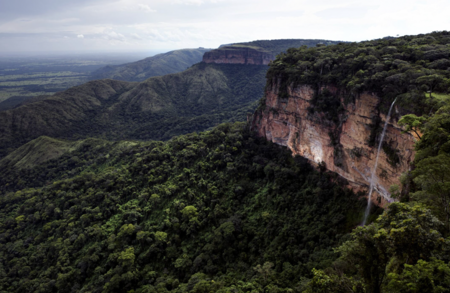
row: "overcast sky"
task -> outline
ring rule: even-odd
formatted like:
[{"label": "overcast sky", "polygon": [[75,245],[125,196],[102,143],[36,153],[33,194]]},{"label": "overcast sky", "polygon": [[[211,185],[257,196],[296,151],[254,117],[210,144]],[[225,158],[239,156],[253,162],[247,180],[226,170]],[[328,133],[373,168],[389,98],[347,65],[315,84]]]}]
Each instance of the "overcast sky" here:
[{"label": "overcast sky", "polygon": [[175,49],[202,47],[215,48],[222,44],[263,39],[281,39],[285,38],[322,39],[353,41],[367,40],[389,36],[419,34],[433,31],[450,30],[450,0],[381,0],[375,1],[323,0],[146,0],[0,0],[0,52],[41,51],[164,51]]}]

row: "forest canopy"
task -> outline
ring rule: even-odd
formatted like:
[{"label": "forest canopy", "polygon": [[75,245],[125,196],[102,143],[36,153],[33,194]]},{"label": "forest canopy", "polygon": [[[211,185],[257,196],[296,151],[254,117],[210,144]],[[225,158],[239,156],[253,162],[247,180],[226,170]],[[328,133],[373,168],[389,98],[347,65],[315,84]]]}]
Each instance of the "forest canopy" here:
[{"label": "forest canopy", "polygon": [[[286,94],[288,86],[305,83],[319,88],[324,84],[333,84],[353,98],[363,91],[375,92],[381,99],[380,108],[397,98],[403,117],[398,122],[417,137],[416,156],[410,170],[400,178],[404,192],[395,194],[399,200],[382,211],[378,208],[373,216],[378,219],[363,227],[359,227],[366,201],[362,193],[356,194],[346,187],[348,183],[336,174],[327,171],[322,163],[316,169],[304,158],[292,155],[287,149],[255,136],[246,123],[222,124],[209,131],[174,137],[167,141],[107,141],[93,138],[72,142],[40,137],[0,162],[0,291],[15,292],[302,292],[450,292],[450,132],[449,79],[450,33],[435,32],[431,34],[310,48],[303,47],[290,49],[273,61],[267,74],[269,88],[276,83],[282,84],[280,95]],[[58,156],[21,163],[17,156],[21,151],[31,158],[44,155],[51,149],[60,152]],[[320,111],[332,111],[327,95],[316,96]],[[52,148],[42,148],[42,142],[51,143]]]}]

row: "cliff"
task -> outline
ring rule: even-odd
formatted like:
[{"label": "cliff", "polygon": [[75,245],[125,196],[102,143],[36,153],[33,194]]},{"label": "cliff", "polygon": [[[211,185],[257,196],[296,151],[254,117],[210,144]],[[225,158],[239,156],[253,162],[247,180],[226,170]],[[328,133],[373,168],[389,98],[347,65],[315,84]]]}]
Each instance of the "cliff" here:
[{"label": "cliff", "polygon": [[226,64],[239,64],[262,65],[268,65],[270,61],[274,59],[274,54],[261,48],[257,47],[235,46],[226,46],[215,50],[207,52],[203,55],[203,62],[207,63]]},{"label": "cliff", "polygon": [[277,40],[259,40],[247,42],[223,45],[216,49],[205,53],[203,57],[203,62],[208,63],[231,64],[243,64],[264,65],[268,65],[270,61],[274,60],[276,55],[285,52],[290,48],[296,48],[304,46],[309,47],[314,47],[319,44],[326,45],[331,45],[341,43],[341,41],[335,41],[319,39],[279,39]]},{"label": "cliff", "polygon": [[[303,156],[316,163],[325,163],[327,169],[337,173],[349,181],[350,185],[356,191],[369,189],[371,173],[375,163],[380,136],[380,130],[384,125],[386,115],[378,112],[380,99],[375,95],[365,91],[352,101],[344,101],[344,95],[337,88],[330,86],[321,89],[322,93],[327,92],[330,99],[335,98],[337,102],[332,108],[327,111],[320,111],[316,109],[322,106],[318,102],[312,87],[307,85],[287,88],[287,95],[281,95],[279,91],[279,85],[275,83],[266,90],[264,104],[255,113],[252,118],[252,128],[260,135],[277,144],[287,146],[293,154]],[[396,119],[390,119],[379,155],[378,165],[374,177],[374,190],[382,197],[371,197],[380,203],[392,200],[389,190],[390,185],[399,184],[399,176],[409,169],[410,163],[414,157],[414,144],[415,140],[412,135],[401,133],[401,127],[396,123]],[[374,121],[378,121],[378,133],[374,125]],[[393,110],[394,116],[398,109],[394,106]]]}]

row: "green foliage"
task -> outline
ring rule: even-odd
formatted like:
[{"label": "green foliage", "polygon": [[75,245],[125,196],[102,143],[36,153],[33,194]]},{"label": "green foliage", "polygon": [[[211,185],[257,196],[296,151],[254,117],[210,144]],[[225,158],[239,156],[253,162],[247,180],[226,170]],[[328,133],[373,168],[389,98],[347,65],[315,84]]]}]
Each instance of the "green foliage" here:
[{"label": "green foliage", "polygon": [[167,233],[161,231],[157,231],[156,233],[155,231],[155,240],[162,242],[166,242],[167,240]]},{"label": "green foliage", "polygon": [[[355,43],[342,43],[332,46],[322,46],[311,48],[304,46],[294,49],[290,49],[280,55],[273,61],[267,74],[270,86],[277,86],[281,94],[287,93],[287,87],[305,84],[311,85],[319,96],[322,87],[331,85],[337,88],[337,93],[328,97],[330,106],[334,104],[335,95],[344,100],[353,100],[364,91],[376,93],[381,99],[379,107],[381,113],[386,113],[393,100],[398,97],[397,105],[401,107],[404,114],[408,113],[424,114],[433,109],[433,103],[432,92],[447,93],[449,89],[450,73],[445,66],[446,62],[436,63],[435,54],[445,56],[450,54],[448,32],[444,31],[426,35],[425,42],[417,42],[423,35],[384,39]],[[321,103],[313,104],[317,111],[327,113],[321,107]],[[429,94],[429,101],[424,97],[427,90]],[[333,109],[337,109],[339,105],[335,105]]]},{"label": "green foliage", "polygon": [[413,183],[410,193],[410,197],[414,200],[424,203],[431,208],[436,215],[446,223],[447,231],[450,231],[450,199],[449,195],[450,185],[449,169],[450,163],[450,108],[448,101],[444,101],[444,105],[439,108],[434,114],[429,117],[419,117],[411,115],[407,115],[400,120],[404,125],[407,125],[406,130],[413,130],[420,139],[416,144],[417,151],[414,162],[415,167],[410,173],[411,180],[405,184]]},{"label": "green foliage", "polygon": [[450,289],[447,276],[450,272],[450,240],[444,238],[440,232],[442,224],[429,210],[419,205],[412,206],[401,203],[394,203],[371,225],[356,228],[351,234],[351,239],[335,250],[340,253],[340,257],[334,264],[333,269],[329,268],[325,271],[314,271],[314,277],[308,285],[310,292],[361,292],[445,292]]},{"label": "green foliage", "polygon": [[[180,73],[151,78],[142,83],[130,83],[121,81],[105,80],[93,81],[57,94],[47,99],[6,111],[0,112],[0,130],[2,134],[0,142],[0,158],[27,142],[42,135],[72,140],[90,137],[104,138],[114,140],[124,139],[155,140],[166,140],[178,135],[206,130],[224,122],[245,121],[248,113],[252,113],[256,107],[257,101],[263,94],[267,66],[229,64],[211,64],[199,63]],[[23,110],[29,114],[22,116]]]},{"label": "green foliage", "polygon": [[333,45],[341,42],[339,41],[335,41],[319,39],[282,39],[278,40],[258,40],[250,42],[233,44],[233,46],[241,46],[255,47],[262,48],[273,53],[275,55],[291,50],[293,50],[289,48],[297,48],[303,46],[314,47],[318,44]]},{"label": "green foliage", "polygon": [[388,289],[392,292],[397,292],[401,293],[405,292],[448,292],[450,289],[450,263],[448,264],[441,260],[438,260],[432,257],[430,261],[419,260],[416,265],[411,265],[405,264],[403,272],[401,274],[393,273],[389,274],[389,280]]},{"label": "green foliage", "polygon": [[432,207],[437,215],[446,220],[448,232],[450,229],[450,155],[446,153],[441,153],[441,154],[423,159],[417,162],[416,169],[412,171],[413,179],[416,184],[420,189],[412,194],[413,199],[423,202]]},{"label": "green foliage", "polygon": [[176,137],[167,142],[115,143],[93,140],[82,142],[79,148],[29,169],[7,168],[11,175],[1,179],[0,219],[0,291],[17,292],[61,292],[80,291],[103,292],[243,292],[297,292],[314,267],[321,269],[329,265],[336,256],[332,249],[355,223],[347,215],[362,213],[364,202],[351,192],[338,186],[336,174],[315,171],[306,160],[300,157],[293,158],[288,150],[253,136],[243,124],[223,124],[209,132]]},{"label": "green foliage", "polygon": [[274,265],[273,263],[269,262],[265,262],[262,266],[259,264],[255,267],[253,269],[260,274],[263,278],[265,285],[267,282],[268,278],[270,278],[273,274],[274,276],[274,270],[273,272],[272,268]]},{"label": "green foliage", "polygon": [[328,274],[321,270],[312,269],[313,277],[306,287],[305,293],[326,293],[330,292],[339,293],[349,292],[360,293],[366,292],[363,284],[360,280],[356,280],[352,277],[348,277],[344,275],[339,276],[336,274]]},{"label": "green foliage", "polygon": [[404,126],[405,127],[404,132],[407,132],[412,131],[420,140],[421,136],[420,132],[424,130],[422,128],[425,121],[426,123],[427,118],[422,116],[419,117],[413,114],[408,114],[403,116],[402,116],[398,123],[400,126]]}]

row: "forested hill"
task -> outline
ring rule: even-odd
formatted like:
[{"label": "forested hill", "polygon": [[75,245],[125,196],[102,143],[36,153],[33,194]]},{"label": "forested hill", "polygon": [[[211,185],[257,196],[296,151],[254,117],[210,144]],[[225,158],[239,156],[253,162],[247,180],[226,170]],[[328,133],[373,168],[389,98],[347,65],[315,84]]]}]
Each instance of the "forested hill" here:
[{"label": "forested hill", "polygon": [[347,43],[343,41],[336,41],[320,39],[276,39],[274,40],[259,40],[248,42],[237,43],[228,45],[226,46],[245,47],[255,47],[263,49],[263,50],[271,52],[275,56],[281,53],[285,53],[287,49],[292,48],[297,48],[303,46],[311,47],[315,47],[318,45],[322,45],[326,46],[329,45],[333,45],[341,43]]},{"label": "forested hill", "polygon": [[205,130],[226,121],[244,121],[247,114],[253,111],[264,90],[266,66],[224,65],[199,63],[184,72],[152,78],[140,83],[109,80],[92,81],[80,86],[72,88],[43,100],[21,106],[11,110],[0,112],[0,158],[26,142],[43,135],[59,138],[75,139],[86,137],[100,137],[110,139],[142,139],[166,140],[176,135]]},{"label": "forested hill", "polygon": [[[406,110],[401,113],[413,112],[419,114],[432,110],[434,102],[432,96],[445,98],[441,94],[447,95],[450,90],[450,59],[450,33],[445,31],[421,35],[382,39],[357,43],[340,43],[334,46],[325,46],[314,48],[303,47],[290,49],[285,53],[279,54],[268,71],[269,86],[273,85],[272,81],[279,79],[281,95],[286,95],[288,86],[305,84],[314,86],[317,92],[322,85],[334,85],[347,96],[347,101],[353,100],[359,93],[365,91],[372,92],[382,99],[380,106],[380,110],[385,113],[394,99],[398,97],[397,105],[401,105]],[[317,93],[317,110],[327,112],[331,115],[337,115],[337,107],[330,105],[336,102],[335,99],[322,97]]]},{"label": "forested hill", "polygon": [[[435,32],[431,34],[313,48],[301,47],[288,50],[270,64],[267,87],[280,86],[278,93],[285,100],[290,85],[314,85],[313,107],[305,109],[311,116],[321,112],[333,124],[343,118],[341,103],[354,102],[362,91],[373,91],[379,98],[378,109],[383,113],[396,97],[400,101],[394,118],[417,136],[416,155],[411,170],[400,177],[402,186],[392,186],[390,192],[400,202],[392,203],[375,222],[380,210],[375,210],[367,226],[359,227],[366,202],[363,192],[356,194],[345,187],[348,183],[321,163],[315,169],[305,159],[252,133],[246,123],[225,123],[203,132],[172,137],[166,141],[109,141],[103,138],[166,138],[178,133],[203,129],[220,121],[241,117],[241,107],[259,94],[266,66],[197,64],[185,72],[152,78],[140,83],[109,80],[94,81],[38,102],[0,113],[0,139],[3,154],[9,153],[0,164],[0,292],[196,292],[278,292],[344,292],[367,293],[396,292],[450,292],[450,121],[449,74],[450,38],[448,32]],[[377,142],[380,132],[379,112],[373,118],[373,140]],[[347,98],[341,100],[321,86],[333,84]],[[31,139],[48,132],[53,136]],[[262,99],[259,110],[267,106]],[[67,137],[71,141],[54,138]]]},{"label": "forested hill", "polygon": [[[386,115],[390,106],[396,101],[392,116],[404,130],[414,134],[416,155],[408,171],[400,176],[400,185],[392,185],[389,191],[398,202],[389,205],[383,215],[370,225],[356,228],[350,235],[349,239],[335,250],[340,256],[331,266],[324,270],[313,269],[314,276],[305,291],[309,293],[316,292],[450,292],[450,101],[450,32],[442,31],[422,35],[383,39],[358,43],[342,43],[334,46],[311,48],[304,47],[288,50],[273,61],[267,74],[269,92],[275,91],[281,106],[287,105],[292,90],[304,86],[312,90],[311,106],[304,109],[314,122],[336,127],[339,136],[343,122],[347,119],[344,105],[352,107],[361,103],[362,96],[371,96],[378,109],[368,117],[372,122],[366,144],[378,145],[382,136],[381,114]],[[281,115],[263,100],[260,104],[259,111],[264,111],[270,115]],[[334,155],[339,154],[339,141],[331,131],[330,142],[335,149]],[[392,159],[397,153],[396,147],[388,148],[383,145],[382,151]],[[355,153],[356,158],[365,154]]]},{"label": "forested hill", "polygon": [[[0,112],[0,158],[27,142],[42,135],[58,138],[75,139],[90,137],[97,137],[112,139],[166,140],[176,135],[205,130],[223,122],[232,121],[245,121],[247,114],[253,112],[259,99],[263,96],[267,66],[231,64],[209,64],[199,63],[182,72],[150,78],[137,83],[114,80],[95,80],[59,93],[45,99],[23,105],[11,110]],[[130,64],[134,68],[144,68],[144,63],[153,64],[148,68],[154,73],[157,68],[178,62],[178,57],[198,55],[208,49],[199,49],[193,50],[180,50],[167,53],[141,63]],[[303,44],[314,45],[324,40],[274,40],[272,41],[257,41],[257,45],[270,50],[286,50],[291,46]]]},{"label": "forested hill", "polygon": [[[125,81],[143,81],[151,77],[165,75],[180,72],[185,70],[189,67],[201,61],[204,53],[212,49],[199,48],[197,49],[182,49],[160,54],[138,61],[121,65],[109,66],[99,69],[91,73],[91,79],[111,79]],[[272,52],[273,56],[285,51],[289,48],[295,48],[304,45],[312,47],[319,43],[327,45],[337,44],[339,42],[335,41],[316,39],[284,39],[280,40],[262,40],[232,44],[232,46],[243,47],[241,46],[256,47]]]},{"label": "forested hill", "polygon": [[[252,136],[243,123],[221,125],[209,132],[176,137],[167,142],[111,142],[89,139],[69,146],[66,142],[51,141],[53,148],[63,152],[58,156],[34,166],[17,164],[13,155],[0,163],[1,178],[0,219],[0,291],[13,292],[166,292],[248,292],[252,291],[285,292],[290,288],[305,286],[302,278],[311,275],[312,268],[324,268],[335,258],[332,248],[359,220],[364,202],[351,192],[332,182],[340,181],[335,175],[316,171],[301,157],[292,157],[288,150]],[[30,157],[45,155],[39,140],[20,149]]]},{"label": "forested hill", "polygon": [[143,81],[151,77],[165,75],[180,72],[201,61],[204,53],[210,51],[210,49],[200,48],[196,49],[186,49],[176,50],[160,54],[135,62],[120,65],[110,66],[106,66],[91,73],[91,79],[110,79],[126,81]]}]

